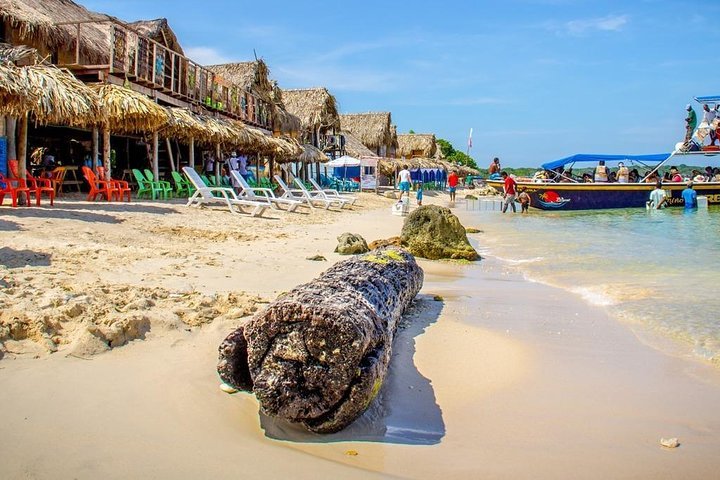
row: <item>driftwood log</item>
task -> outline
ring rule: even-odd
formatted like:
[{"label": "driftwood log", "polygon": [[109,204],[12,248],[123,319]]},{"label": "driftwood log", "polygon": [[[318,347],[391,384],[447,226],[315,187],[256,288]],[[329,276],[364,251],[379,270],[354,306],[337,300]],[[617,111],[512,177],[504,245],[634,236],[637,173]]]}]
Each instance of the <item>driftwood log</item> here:
[{"label": "driftwood log", "polygon": [[236,388],[254,392],[265,414],[301,424],[312,432],[329,433],[339,431],[351,423],[365,411],[379,391],[388,368],[394,335],[401,315],[419,291],[423,282],[423,272],[412,255],[403,250],[389,247],[337,263],[316,279],[280,297],[225,339],[220,347],[219,373],[224,382]]}]

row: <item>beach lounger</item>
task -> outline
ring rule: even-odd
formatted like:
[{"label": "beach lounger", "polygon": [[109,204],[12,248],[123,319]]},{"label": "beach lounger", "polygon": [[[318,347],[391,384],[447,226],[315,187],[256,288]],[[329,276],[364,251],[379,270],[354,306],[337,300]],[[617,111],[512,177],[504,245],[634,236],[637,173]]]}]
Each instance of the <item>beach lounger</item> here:
[{"label": "beach lounger", "polygon": [[279,186],[282,190],[282,194],[280,198],[290,199],[291,200],[298,201],[307,205],[311,208],[315,208],[314,204],[304,196],[302,191],[298,189],[291,189],[284,181],[279,175],[275,175],[274,177]]},{"label": "beach lounger", "polygon": [[350,201],[339,198],[331,198],[321,191],[310,191],[300,179],[296,177],[294,181],[302,194],[310,203],[314,202],[319,203],[325,207],[325,209],[329,209],[331,205],[336,204],[339,208],[343,208],[346,205],[350,204]]},{"label": "beach lounger", "polygon": [[[248,207],[252,209],[250,215],[254,217],[259,216],[268,208],[269,204],[246,199],[242,199],[238,198],[233,189],[224,187],[208,187],[202,180],[196,171],[189,167],[183,167],[182,169],[185,175],[191,183],[196,189],[195,193],[188,199],[187,206],[203,206],[209,204],[217,203],[226,204],[232,213],[244,213],[243,207]],[[217,197],[213,194],[220,194]]]},{"label": "beach lounger", "polygon": [[245,198],[263,203],[267,203],[272,209],[279,209],[280,204],[286,206],[288,212],[293,212],[299,206],[304,205],[302,202],[290,199],[276,197],[273,191],[269,188],[251,187],[238,171],[231,170],[231,175],[241,188],[240,197]]},{"label": "beach lounger", "polygon": [[322,192],[329,198],[335,198],[344,200],[349,205],[354,205],[357,199],[357,197],[345,194],[341,194],[337,189],[331,189],[323,188],[313,179],[309,180],[314,189],[312,192]]}]

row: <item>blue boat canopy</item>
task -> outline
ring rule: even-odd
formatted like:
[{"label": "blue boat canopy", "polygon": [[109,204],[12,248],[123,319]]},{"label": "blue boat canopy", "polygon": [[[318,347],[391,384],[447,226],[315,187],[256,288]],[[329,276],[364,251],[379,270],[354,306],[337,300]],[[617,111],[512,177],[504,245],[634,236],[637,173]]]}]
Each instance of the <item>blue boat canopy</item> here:
[{"label": "blue boat canopy", "polygon": [[600,161],[613,162],[626,161],[649,162],[661,162],[667,159],[671,155],[668,153],[662,153],[660,154],[636,155],[618,155],[596,154],[578,154],[542,164],[541,166],[543,169],[550,170],[569,164],[579,162],[592,162],[596,163]]}]

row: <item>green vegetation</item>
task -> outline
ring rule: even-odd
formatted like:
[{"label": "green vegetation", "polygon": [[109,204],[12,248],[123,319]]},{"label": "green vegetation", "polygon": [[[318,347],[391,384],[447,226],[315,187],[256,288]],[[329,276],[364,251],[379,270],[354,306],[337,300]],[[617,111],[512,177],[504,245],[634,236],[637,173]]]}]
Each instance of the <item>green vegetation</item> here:
[{"label": "green vegetation", "polygon": [[477,165],[474,159],[469,156],[465,153],[457,150],[450,144],[450,142],[444,139],[437,139],[436,141],[441,150],[446,160],[454,164],[461,165],[477,169]]}]

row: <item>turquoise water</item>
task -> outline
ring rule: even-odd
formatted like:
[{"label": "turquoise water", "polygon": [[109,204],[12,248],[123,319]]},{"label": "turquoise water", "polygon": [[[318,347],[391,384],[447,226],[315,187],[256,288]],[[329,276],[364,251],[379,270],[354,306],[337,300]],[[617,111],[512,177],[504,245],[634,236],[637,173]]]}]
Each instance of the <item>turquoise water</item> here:
[{"label": "turquoise water", "polygon": [[672,343],[720,366],[720,207],[714,207],[688,212],[677,208],[650,212],[640,209],[606,210],[574,212],[546,212],[535,210],[526,215],[492,212],[476,212],[478,227],[485,232],[479,237],[483,254],[496,257],[517,268],[530,280],[555,286],[581,296],[590,303],[603,306],[618,320],[631,324],[638,333],[647,333],[649,337],[672,339]]}]

